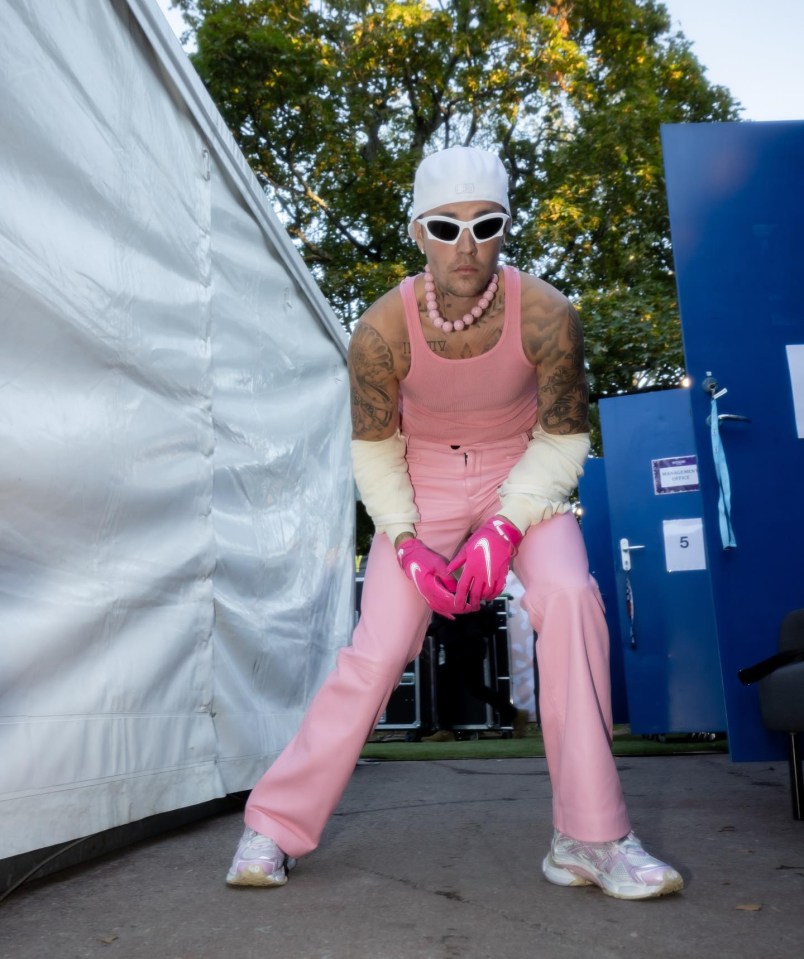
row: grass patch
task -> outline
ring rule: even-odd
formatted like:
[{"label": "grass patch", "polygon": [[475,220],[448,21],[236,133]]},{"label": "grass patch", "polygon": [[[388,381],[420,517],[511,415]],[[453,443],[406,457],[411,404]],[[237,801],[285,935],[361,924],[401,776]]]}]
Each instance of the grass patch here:
[{"label": "grass patch", "polygon": [[[544,746],[541,732],[533,725],[524,739],[504,739],[494,733],[482,733],[479,739],[440,743],[407,742],[404,733],[397,733],[392,740],[388,738],[388,732],[377,734],[362,750],[360,758],[385,761],[418,761],[480,759],[544,758]],[[661,740],[632,734],[626,725],[615,728],[612,753],[618,757],[726,753],[728,749],[726,737],[722,734],[713,740],[700,739],[687,734],[665,735]]]}]

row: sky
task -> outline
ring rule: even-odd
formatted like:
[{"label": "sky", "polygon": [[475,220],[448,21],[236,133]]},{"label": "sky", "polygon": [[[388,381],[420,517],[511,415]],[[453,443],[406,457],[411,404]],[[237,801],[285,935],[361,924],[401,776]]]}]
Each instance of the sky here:
[{"label": "sky", "polygon": [[[804,120],[804,0],[771,0],[765,3],[754,0],[662,0],[672,18],[674,31],[681,31],[692,44],[693,52],[704,67],[709,81],[726,87],[744,108],[742,118],[746,120]],[[181,33],[181,19],[177,12],[169,10],[170,0],[158,0],[175,32]]]},{"label": "sky", "polygon": [[693,43],[692,51],[704,67],[708,81],[727,87],[744,108],[742,118],[746,120],[804,120],[804,57],[802,47],[804,40],[804,0],[771,0],[765,3],[754,0],[663,0],[673,21],[674,29],[679,30]]}]

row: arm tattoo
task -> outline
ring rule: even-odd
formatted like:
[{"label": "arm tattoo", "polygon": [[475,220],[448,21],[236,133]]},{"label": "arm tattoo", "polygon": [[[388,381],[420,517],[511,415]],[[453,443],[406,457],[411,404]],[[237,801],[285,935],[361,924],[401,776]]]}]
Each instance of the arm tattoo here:
[{"label": "arm tattoo", "polygon": [[395,373],[392,351],[381,335],[373,328],[365,324],[359,324],[352,336],[350,343],[349,358],[352,415],[354,432],[359,436],[384,431],[392,421],[395,410],[395,403],[389,390]]},{"label": "arm tattoo", "polygon": [[535,347],[539,372],[539,385],[538,390],[540,421],[549,432],[561,434],[572,434],[588,430],[588,389],[585,372],[582,329],[579,318],[573,307],[569,306],[567,310],[550,318],[531,342],[531,347]]}]

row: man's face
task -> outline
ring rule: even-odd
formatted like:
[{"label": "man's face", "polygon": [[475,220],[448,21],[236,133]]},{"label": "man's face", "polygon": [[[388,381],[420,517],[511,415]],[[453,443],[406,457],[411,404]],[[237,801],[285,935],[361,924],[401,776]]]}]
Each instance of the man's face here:
[{"label": "man's face", "polygon": [[[417,220],[415,225],[416,241],[425,254],[437,287],[443,291],[457,297],[477,297],[484,291],[491,276],[496,270],[504,236],[478,242],[468,228],[462,230],[456,243],[443,242],[430,235],[421,222]],[[505,212],[499,204],[486,201],[462,201],[442,205],[426,212],[422,218],[440,215],[463,221],[470,221],[486,214]]]}]

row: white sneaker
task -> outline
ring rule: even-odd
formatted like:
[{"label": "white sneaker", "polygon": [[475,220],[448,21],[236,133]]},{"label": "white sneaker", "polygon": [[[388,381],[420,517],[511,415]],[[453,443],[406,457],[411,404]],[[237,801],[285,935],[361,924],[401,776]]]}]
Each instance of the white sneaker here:
[{"label": "white sneaker", "polygon": [[287,871],[296,866],[296,860],[286,855],[273,840],[256,832],[247,826],[238,844],[233,862],[226,877],[227,884],[235,886],[253,886],[270,887],[284,885],[287,881]]},{"label": "white sneaker", "polygon": [[549,881],[562,886],[597,884],[607,895],[623,899],[642,899],[656,897],[680,891],[683,887],[683,879],[675,869],[648,854],[632,831],[621,840],[598,843],[585,843],[571,838],[556,831],[548,854],[543,861],[543,873]]}]

